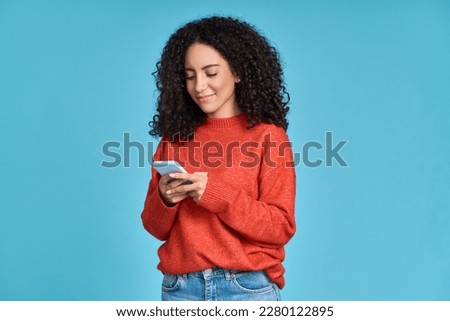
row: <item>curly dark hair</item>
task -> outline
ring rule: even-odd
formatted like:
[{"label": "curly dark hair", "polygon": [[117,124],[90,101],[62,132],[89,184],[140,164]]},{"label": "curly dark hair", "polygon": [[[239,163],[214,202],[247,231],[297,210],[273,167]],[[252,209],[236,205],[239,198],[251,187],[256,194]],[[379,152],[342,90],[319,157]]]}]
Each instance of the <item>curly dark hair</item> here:
[{"label": "curly dark hair", "polygon": [[156,79],[156,86],[160,93],[157,102],[157,113],[149,123],[151,127],[150,134],[154,136],[170,136],[172,141],[189,139],[194,131],[195,127],[204,122],[206,116],[191,98],[186,89],[185,68],[185,55],[189,46],[195,43],[209,45],[219,52],[228,62],[232,71],[240,76],[240,83],[236,85],[235,91],[236,101],[240,110],[246,114],[249,128],[261,122],[272,123],[287,130],[288,123],[286,116],[289,110],[288,104],[290,99],[284,84],[283,73],[278,52],[254,27],[243,21],[230,17],[212,16],[187,23],[171,35],[164,48],[161,58],[156,65],[157,70],[153,74]]}]

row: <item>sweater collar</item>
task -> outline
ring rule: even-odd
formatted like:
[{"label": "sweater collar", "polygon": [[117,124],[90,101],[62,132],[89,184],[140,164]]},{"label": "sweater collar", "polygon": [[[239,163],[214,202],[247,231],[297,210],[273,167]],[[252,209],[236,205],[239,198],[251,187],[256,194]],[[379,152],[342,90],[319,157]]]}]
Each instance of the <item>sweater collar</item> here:
[{"label": "sweater collar", "polygon": [[207,128],[218,129],[224,129],[237,126],[242,126],[246,127],[248,124],[246,114],[243,112],[239,114],[231,117],[225,118],[211,118],[207,117],[203,125],[209,127]]}]

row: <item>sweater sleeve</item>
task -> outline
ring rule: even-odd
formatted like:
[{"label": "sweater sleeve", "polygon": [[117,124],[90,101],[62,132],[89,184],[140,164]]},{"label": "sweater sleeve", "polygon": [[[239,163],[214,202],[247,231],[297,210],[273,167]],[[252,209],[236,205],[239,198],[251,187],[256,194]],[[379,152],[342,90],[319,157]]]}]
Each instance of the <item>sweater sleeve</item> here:
[{"label": "sweater sleeve", "polygon": [[[244,238],[267,247],[279,247],[284,245],[291,239],[295,232],[295,194],[296,182],[292,151],[290,145],[279,141],[277,145],[283,144],[285,148],[275,148],[265,152],[269,157],[265,157],[261,160],[258,187],[258,196],[254,196],[238,186],[224,183],[220,177],[216,177],[212,171],[209,175],[206,189],[199,204],[210,211],[216,213],[220,220]],[[287,143],[287,135],[282,139]]]},{"label": "sweater sleeve", "polygon": [[[158,185],[161,175],[152,167],[151,171],[152,175],[149,185],[147,194],[141,216],[144,228],[153,236],[160,240],[167,240],[170,234],[171,229],[175,221],[177,214],[179,205],[177,204],[173,206],[167,206],[164,202],[160,193]],[[161,160],[162,148],[163,143],[160,143],[152,160]]]}]

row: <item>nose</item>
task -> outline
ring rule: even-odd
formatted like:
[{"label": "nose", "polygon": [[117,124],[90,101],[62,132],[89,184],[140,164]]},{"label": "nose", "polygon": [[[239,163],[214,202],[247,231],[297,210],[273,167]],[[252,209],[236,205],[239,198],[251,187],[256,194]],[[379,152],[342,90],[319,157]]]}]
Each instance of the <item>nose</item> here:
[{"label": "nose", "polygon": [[207,88],[207,82],[206,78],[201,75],[198,75],[195,79],[195,90],[197,93],[201,93],[203,90]]}]

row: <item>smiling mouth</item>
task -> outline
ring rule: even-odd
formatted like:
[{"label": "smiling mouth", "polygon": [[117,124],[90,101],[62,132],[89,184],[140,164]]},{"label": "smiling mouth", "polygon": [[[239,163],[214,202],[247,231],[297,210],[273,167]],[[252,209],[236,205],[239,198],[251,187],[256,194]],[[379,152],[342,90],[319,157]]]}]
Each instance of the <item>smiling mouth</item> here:
[{"label": "smiling mouth", "polygon": [[209,94],[211,95],[197,96],[197,99],[201,102],[207,101],[208,100],[214,96],[214,94]]}]

